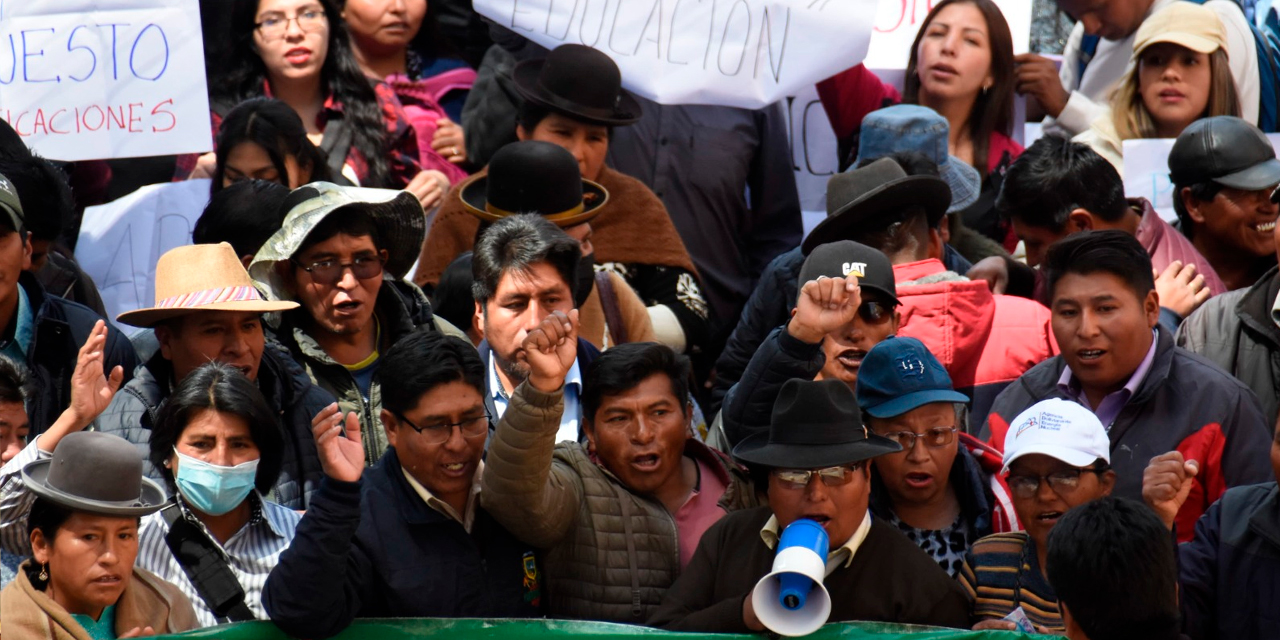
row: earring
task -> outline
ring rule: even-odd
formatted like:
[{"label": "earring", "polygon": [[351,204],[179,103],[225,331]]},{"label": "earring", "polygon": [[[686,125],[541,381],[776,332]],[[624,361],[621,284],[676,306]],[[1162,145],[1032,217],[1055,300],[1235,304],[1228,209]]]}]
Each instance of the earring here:
[{"label": "earring", "polygon": [[47,571],[48,564],[44,563],[41,568],[38,578],[41,582],[46,582],[49,578]]}]

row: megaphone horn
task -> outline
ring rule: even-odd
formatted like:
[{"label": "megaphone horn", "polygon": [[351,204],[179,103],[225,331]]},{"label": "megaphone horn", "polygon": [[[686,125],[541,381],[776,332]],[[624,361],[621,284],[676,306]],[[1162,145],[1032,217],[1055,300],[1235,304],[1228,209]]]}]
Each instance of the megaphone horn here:
[{"label": "megaphone horn", "polygon": [[752,594],[752,605],[763,626],[783,636],[801,636],[810,634],[826,623],[831,611],[830,597],[822,583],[826,573],[826,563],[829,541],[826,531],[816,521],[801,518],[787,526],[781,537],[771,572],[758,582]]}]

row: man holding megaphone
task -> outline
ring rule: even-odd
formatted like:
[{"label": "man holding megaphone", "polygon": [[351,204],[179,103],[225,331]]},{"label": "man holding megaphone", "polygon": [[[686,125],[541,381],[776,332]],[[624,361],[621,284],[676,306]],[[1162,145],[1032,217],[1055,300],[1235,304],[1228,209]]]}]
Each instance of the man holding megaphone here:
[{"label": "man holding megaphone", "polygon": [[[672,630],[704,632],[744,632],[769,630],[782,635],[806,635],[828,621],[880,621],[969,628],[969,603],[961,587],[922,551],[885,521],[873,519],[869,512],[870,458],[902,448],[895,442],[868,432],[849,386],[837,380],[803,381],[794,379],[784,383],[773,410],[769,431],[746,439],[734,448],[734,455],[767,481],[768,506],[732,513],[713,525],[704,535],[689,565],[668,591],[649,624]],[[828,284],[836,299],[844,288],[841,277]],[[807,580],[809,589],[795,587]]]}]

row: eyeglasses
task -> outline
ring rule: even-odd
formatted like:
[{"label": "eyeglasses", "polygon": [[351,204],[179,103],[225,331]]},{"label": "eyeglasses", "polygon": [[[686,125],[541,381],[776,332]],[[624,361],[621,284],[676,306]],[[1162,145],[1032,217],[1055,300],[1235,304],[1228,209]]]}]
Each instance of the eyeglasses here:
[{"label": "eyeglasses", "polygon": [[858,308],[858,315],[865,323],[873,325],[880,325],[889,321],[893,315],[891,306],[887,304],[875,301],[865,301]]},{"label": "eyeglasses", "polygon": [[313,280],[322,285],[333,285],[341,280],[346,269],[350,268],[354,277],[359,280],[367,280],[379,277],[383,274],[383,261],[381,257],[366,256],[355,258],[351,263],[342,263],[336,260],[320,260],[305,264],[296,260],[292,260],[297,266],[310,274]]},{"label": "eyeglasses", "polygon": [[1034,497],[1038,491],[1042,481],[1047,481],[1051,489],[1060,495],[1070,493],[1078,488],[1081,474],[1086,473],[1101,473],[1097,468],[1090,467],[1063,470],[1044,476],[1009,475],[1006,480],[1008,486],[1015,496],[1024,499]]},{"label": "eyeglasses", "polygon": [[862,470],[865,460],[856,463],[813,470],[776,469],[771,472],[786,488],[798,490],[805,489],[815,474],[820,478],[823,484],[829,487],[837,487],[846,485],[853,479],[854,474]]},{"label": "eyeglasses", "polygon": [[292,18],[286,17],[282,14],[267,14],[255,25],[263,37],[269,39],[275,39],[283,37],[288,30],[288,26],[291,21],[296,21],[299,30],[310,33],[317,31],[327,24],[326,15],[322,9],[316,8],[309,8],[298,13]]},{"label": "eyeglasses", "polygon": [[924,439],[924,443],[931,448],[941,448],[953,442],[958,428],[934,427],[922,434],[909,431],[904,431],[880,434],[884,437],[898,442],[902,447],[903,451],[909,451],[914,448],[917,439]]},{"label": "eyeglasses", "polygon": [[401,414],[392,412],[397,419],[408,425],[424,438],[425,444],[443,444],[449,440],[455,427],[459,428],[464,438],[476,438],[487,434],[490,417],[487,413],[471,418],[467,418],[459,422],[450,423],[442,422],[419,426]]}]

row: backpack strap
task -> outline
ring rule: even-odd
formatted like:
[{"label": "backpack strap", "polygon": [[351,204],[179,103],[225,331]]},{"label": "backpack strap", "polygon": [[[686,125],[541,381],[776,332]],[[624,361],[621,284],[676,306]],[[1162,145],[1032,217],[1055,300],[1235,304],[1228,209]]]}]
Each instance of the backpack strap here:
[{"label": "backpack strap", "polygon": [[613,282],[608,271],[597,271],[594,275],[596,285],[609,333],[613,337],[612,344],[626,344],[629,340]]},{"label": "backpack strap", "polygon": [[199,528],[187,519],[175,501],[162,509],[161,514],[168,526],[168,532],[165,537],[166,543],[201,598],[220,622],[235,622],[255,620],[255,616],[245,603],[245,592],[227,563],[223,553]]}]

